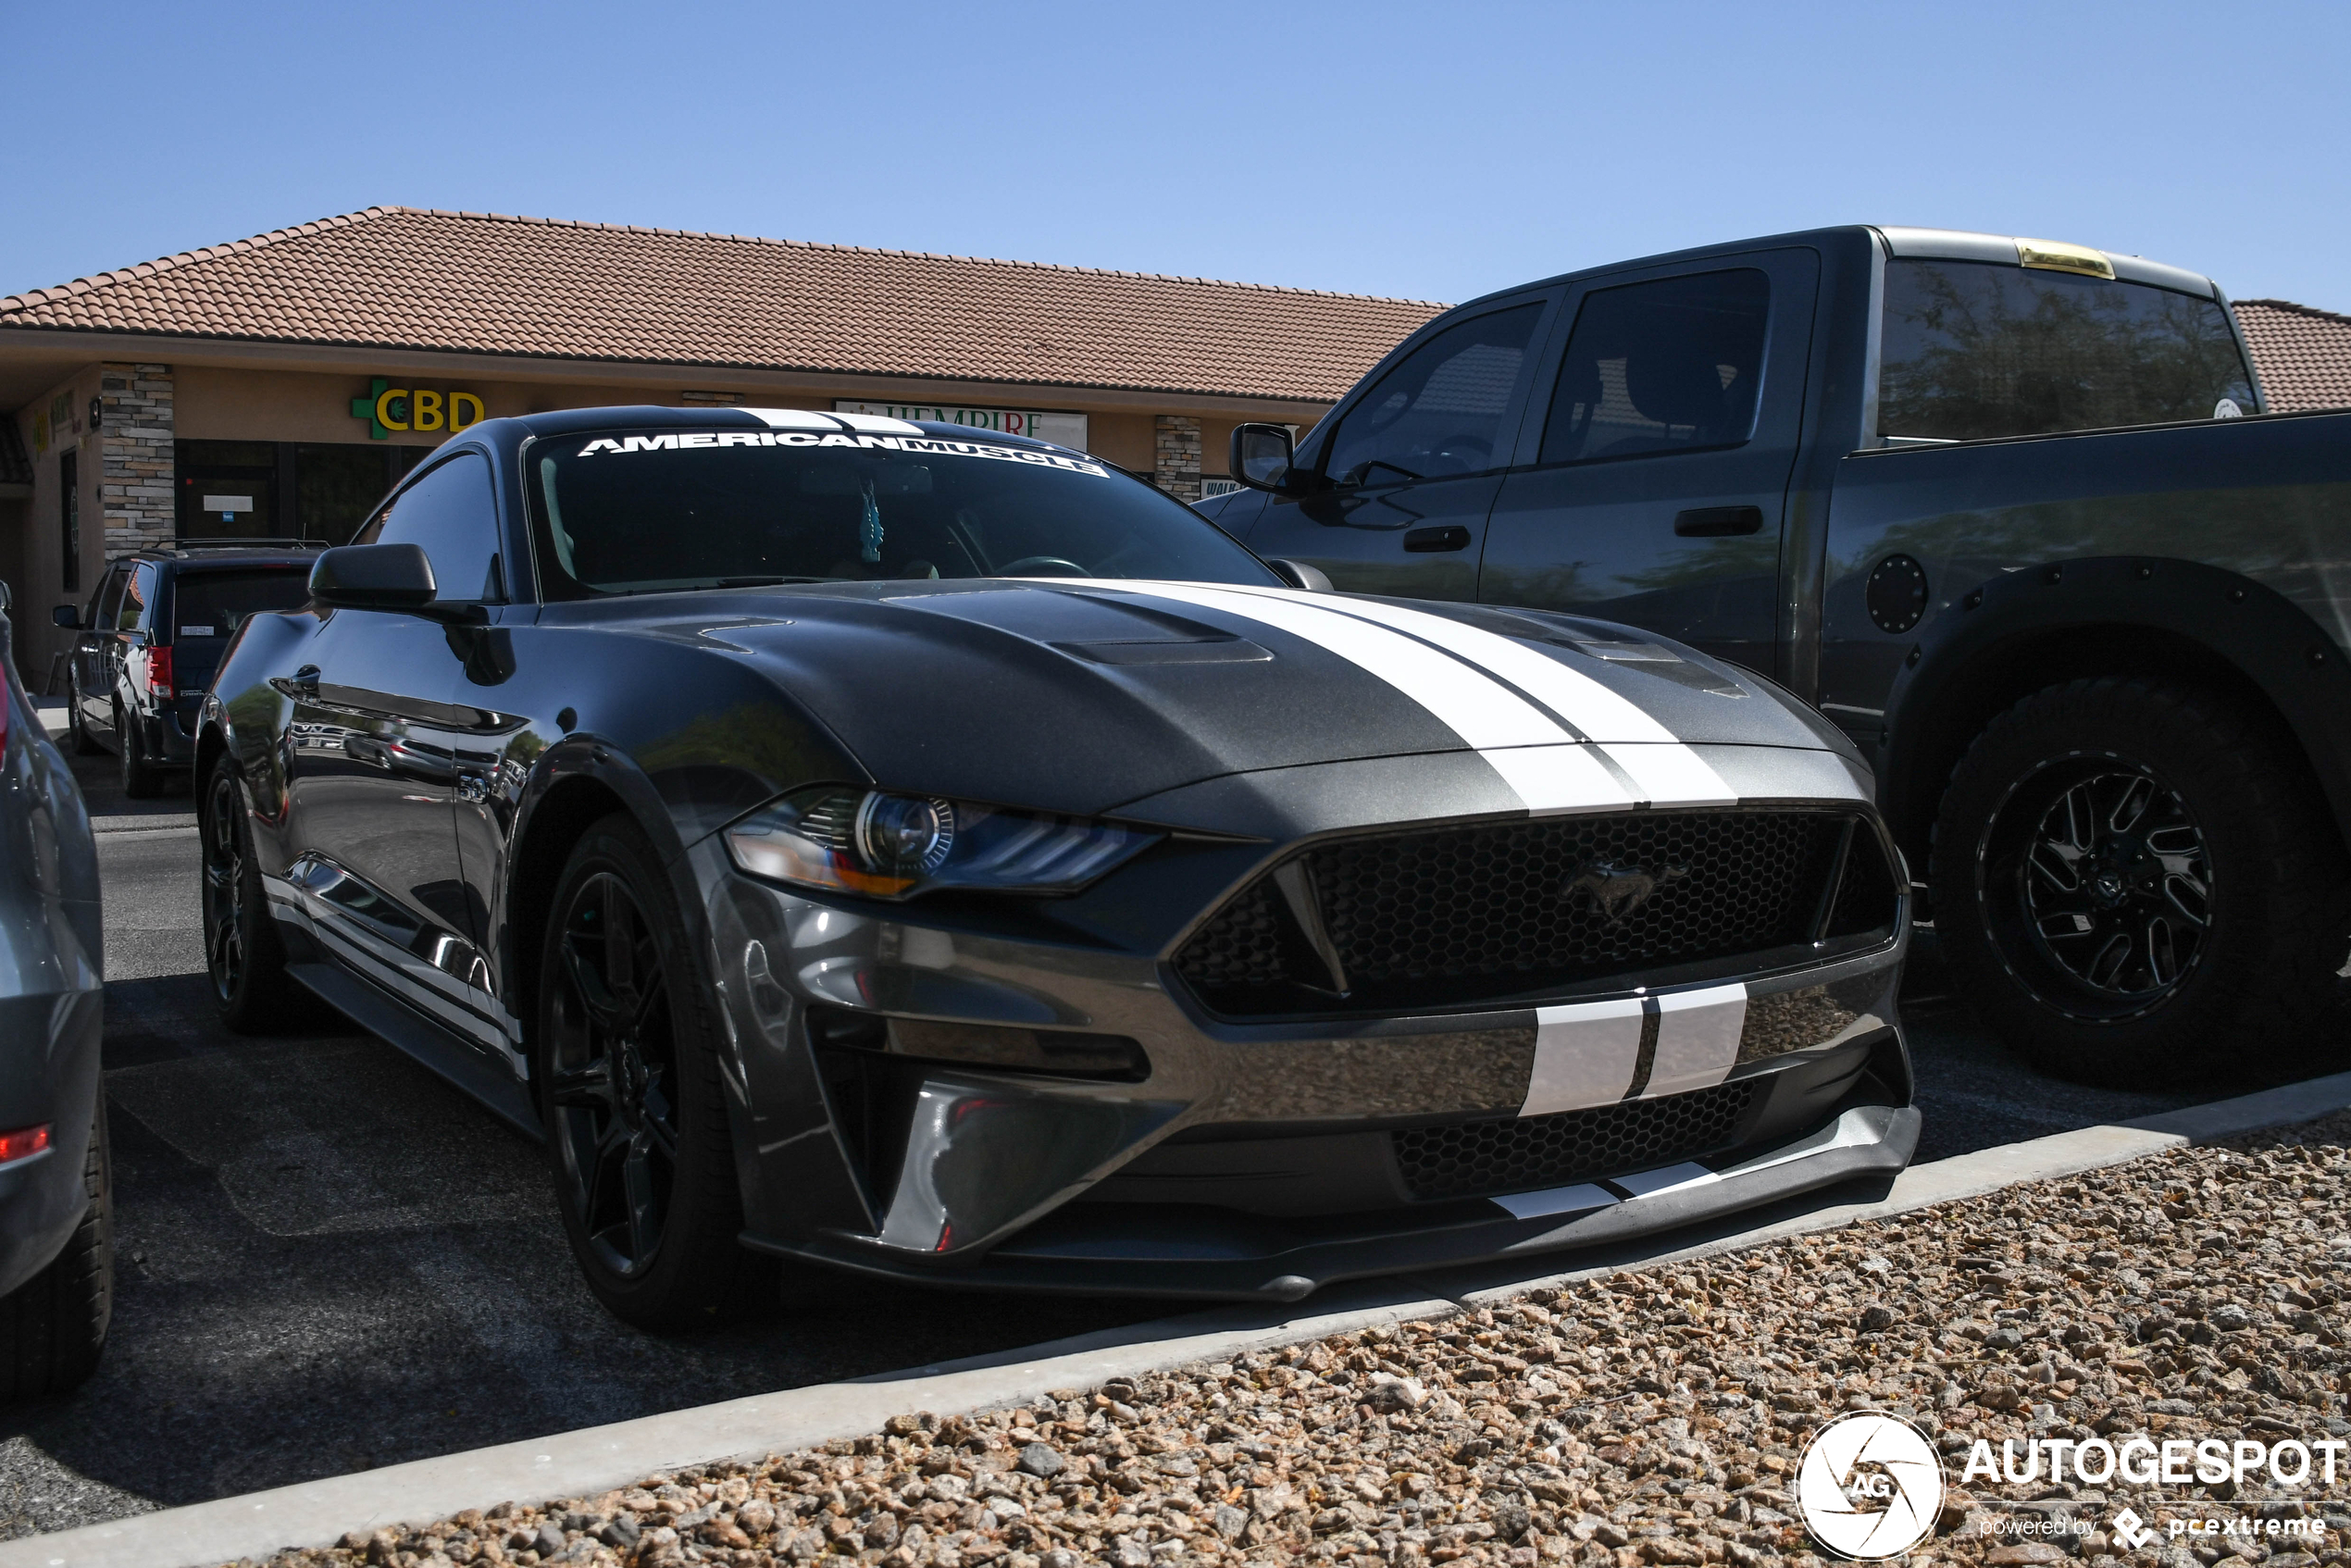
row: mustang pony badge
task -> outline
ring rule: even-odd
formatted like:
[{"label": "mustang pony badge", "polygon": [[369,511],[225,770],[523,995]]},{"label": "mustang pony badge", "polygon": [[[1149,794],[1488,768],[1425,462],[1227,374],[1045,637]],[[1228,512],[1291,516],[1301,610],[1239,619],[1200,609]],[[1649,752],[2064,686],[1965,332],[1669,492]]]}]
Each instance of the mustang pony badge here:
[{"label": "mustang pony badge", "polygon": [[1619,922],[1647,902],[1661,887],[1689,875],[1687,866],[1665,866],[1653,873],[1642,867],[1598,862],[1584,866],[1564,887],[1561,895],[1572,902],[1578,894],[1588,894],[1597,909],[1610,923]]}]

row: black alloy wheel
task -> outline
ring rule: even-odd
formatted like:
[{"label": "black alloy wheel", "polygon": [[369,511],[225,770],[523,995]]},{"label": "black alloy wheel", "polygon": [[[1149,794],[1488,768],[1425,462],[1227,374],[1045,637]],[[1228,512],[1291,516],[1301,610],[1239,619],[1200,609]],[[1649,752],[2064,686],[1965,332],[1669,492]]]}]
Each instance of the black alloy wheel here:
[{"label": "black alloy wheel", "polygon": [[548,1022],[550,1071],[546,1088],[567,1196],[600,1261],[616,1276],[637,1276],[652,1264],[660,1248],[677,1176],[679,1148],[677,1099],[678,1051],[666,973],[649,920],[628,886],[616,872],[599,872],[578,885],[564,913]]},{"label": "black alloy wheel", "polygon": [[643,1328],[704,1327],[777,1304],[779,1265],[740,1246],[744,1215],[721,1074],[717,1000],[691,960],[682,917],[652,842],[630,817],[616,813],[585,832],[559,877],[541,952],[534,1066],[561,1214],[584,1281],[611,1313]]},{"label": "black alloy wheel", "polygon": [[2078,1081],[2131,1089],[2192,1081],[2272,1082],[2330,1067],[2351,1019],[2351,859],[2307,764],[2286,729],[2235,692],[2148,678],[2102,678],[2056,685],[2021,700],[1985,727],[1957,766],[1939,807],[1929,866],[1937,940],[1959,991],[1985,1022],[2046,1072]]},{"label": "black alloy wheel", "polygon": [[2018,783],[1984,834],[1978,863],[1986,915],[2005,952],[2046,1005],[2072,1017],[2121,1020],[2158,1006],[2186,982],[2205,950],[2212,906],[2212,872],[2203,830],[2179,791],[2149,765],[2113,756],[2087,756],[2052,764]]},{"label": "black alloy wheel", "polygon": [[222,1021],[233,1031],[247,1034],[276,1033],[321,1024],[330,1017],[322,1004],[287,972],[287,953],[274,919],[269,915],[256,862],[242,781],[233,762],[224,754],[215,764],[198,797],[202,931],[208,970]]}]

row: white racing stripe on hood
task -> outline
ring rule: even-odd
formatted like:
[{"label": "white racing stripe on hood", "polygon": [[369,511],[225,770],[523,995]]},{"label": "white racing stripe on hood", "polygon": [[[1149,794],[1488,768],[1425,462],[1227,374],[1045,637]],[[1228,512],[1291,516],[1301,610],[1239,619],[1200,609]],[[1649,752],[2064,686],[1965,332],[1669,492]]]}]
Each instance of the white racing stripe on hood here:
[{"label": "white racing stripe on hood", "polygon": [[1594,753],[1598,749],[1584,742],[1561,745],[1482,750],[1479,754],[1524,801],[1532,815],[1539,815],[1634,805],[1635,798]]},{"label": "white racing stripe on hood", "polygon": [[1544,712],[1514,691],[1429,645],[1360,618],[1337,614],[1322,604],[1259,596],[1225,587],[1141,580],[1039,579],[1061,585],[1082,585],[1225,612],[1287,632],[1363,668],[1423,706],[1474,749],[1530,747],[1572,742],[1574,739]]},{"label": "white racing stripe on hood", "polygon": [[[1453,655],[1453,690],[1465,689],[1462,665],[1491,678],[1475,686],[1506,682],[1565,719],[1576,733],[1551,733],[1547,741],[1588,738],[1633,780],[1632,793],[1609,778],[1604,788],[1581,781],[1606,777],[1606,768],[1552,762],[1548,756],[1502,764],[1486,748],[1499,740],[1478,740],[1453,720],[1449,701],[1434,701],[1398,681],[1380,662],[1354,661],[1403,691],[1465,737],[1535,811],[1591,811],[1598,806],[1735,806],[1741,795],[1713,767],[1641,706],[1586,675],[1506,636],[1422,611],[1287,588],[1196,588],[1188,583],[1124,583],[1120,580],[1088,580],[1088,586],[1177,597],[1214,595],[1188,601],[1279,625],[1264,609],[1277,604],[1382,628]],[[1347,658],[1355,658],[1313,631],[1285,628]],[[1523,775],[1536,781],[1536,793],[1519,783]]]}]

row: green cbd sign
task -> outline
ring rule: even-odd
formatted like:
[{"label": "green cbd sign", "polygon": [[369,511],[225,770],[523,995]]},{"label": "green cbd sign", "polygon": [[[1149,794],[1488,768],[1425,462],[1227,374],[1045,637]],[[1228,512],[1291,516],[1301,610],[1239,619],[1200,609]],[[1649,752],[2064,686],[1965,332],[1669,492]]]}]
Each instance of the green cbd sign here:
[{"label": "green cbd sign", "polygon": [[387,441],[392,432],[458,432],[483,418],[483,401],[472,392],[392,387],[385,377],[372,378],[368,394],[350,400],[351,417],[370,421],[370,440]]}]

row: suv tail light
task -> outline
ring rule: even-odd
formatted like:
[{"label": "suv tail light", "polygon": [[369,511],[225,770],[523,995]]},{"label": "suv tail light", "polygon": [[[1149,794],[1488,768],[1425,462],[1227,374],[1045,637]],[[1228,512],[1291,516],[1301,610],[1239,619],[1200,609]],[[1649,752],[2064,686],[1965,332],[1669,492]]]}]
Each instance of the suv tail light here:
[{"label": "suv tail light", "polygon": [[151,645],[144,649],[143,664],[134,671],[134,678],[150,696],[160,699],[169,699],[175,696],[173,651],[170,647]]},{"label": "suv tail light", "polygon": [[51,1126],[48,1123],[0,1133],[0,1164],[14,1163],[47,1150],[51,1143]]}]

